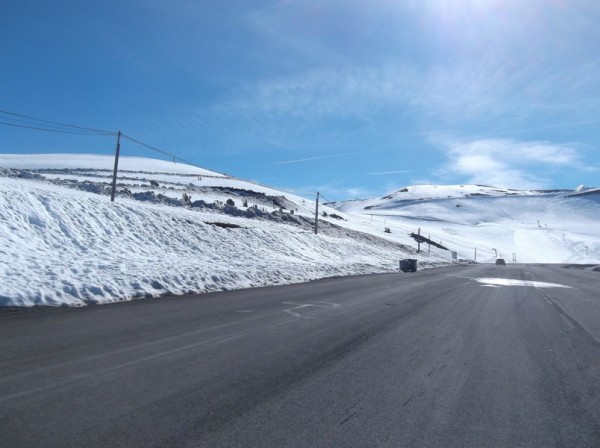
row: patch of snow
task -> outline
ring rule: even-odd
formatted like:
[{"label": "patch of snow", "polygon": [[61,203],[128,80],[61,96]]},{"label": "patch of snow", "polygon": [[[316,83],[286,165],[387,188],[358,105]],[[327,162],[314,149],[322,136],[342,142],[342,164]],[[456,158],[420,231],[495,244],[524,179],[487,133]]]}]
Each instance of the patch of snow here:
[{"label": "patch of snow", "polygon": [[522,286],[526,287],[547,288],[572,288],[569,286],[559,284],[544,282],[524,280],[513,279],[499,278],[475,278],[476,281],[484,284],[481,286],[490,286],[494,287],[507,286]]}]

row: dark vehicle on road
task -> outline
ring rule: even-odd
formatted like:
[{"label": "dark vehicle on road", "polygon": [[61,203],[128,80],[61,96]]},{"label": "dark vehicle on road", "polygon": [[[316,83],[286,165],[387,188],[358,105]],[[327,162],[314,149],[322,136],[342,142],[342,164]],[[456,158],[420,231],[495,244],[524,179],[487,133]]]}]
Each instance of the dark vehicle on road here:
[{"label": "dark vehicle on road", "polygon": [[504,259],[502,258],[497,258],[495,264],[498,265],[506,265],[506,263]]},{"label": "dark vehicle on road", "polygon": [[400,260],[400,270],[403,272],[416,272],[417,270],[417,260],[415,259],[402,259],[404,260]]}]

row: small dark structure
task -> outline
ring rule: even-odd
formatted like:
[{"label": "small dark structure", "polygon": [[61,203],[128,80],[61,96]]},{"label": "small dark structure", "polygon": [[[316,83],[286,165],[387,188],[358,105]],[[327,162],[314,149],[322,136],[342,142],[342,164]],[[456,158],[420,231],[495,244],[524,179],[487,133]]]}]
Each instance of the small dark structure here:
[{"label": "small dark structure", "polygon": [[413,233],[409,234],[413,239],[419,243],[426,244],[439,248],[439,249],[448,250],[448,248],[439,243],[437,243],[428,238],[425,237],[419,234],[417,234],[413,232]]},{"label": "small dark structure", "polygon": [[400,270],[403,272],[416,272],[417,270],[417,260],[415,259],[402,259],[404,260],[400,260]]}]

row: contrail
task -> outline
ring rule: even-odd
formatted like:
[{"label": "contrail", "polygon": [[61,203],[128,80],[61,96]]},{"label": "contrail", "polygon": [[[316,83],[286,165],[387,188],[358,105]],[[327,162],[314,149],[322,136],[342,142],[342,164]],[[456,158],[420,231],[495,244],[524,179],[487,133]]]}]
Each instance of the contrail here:
[{"label": "contrail", "polygon": [[341,155],[327,155],[329,156],[324,156],[308,158],[292,160],[275,162],[274,164],[276,165],[287,164],[297,163],[315,160],[327,159],[330,158],[338,157]]},{"label": "contrail", "polygon": [[315,157],[285,161],[274,162],[275,165],[298,163],[309,161],[319,160],[333,158],[348,156],[353,155],[362,154],[373,151],[361,151],[359,152],[348,153],[340,154],[335,154]]},{"label": "contrail", "polygon": [[410,170],[399,170],[395,171],[377,172],[365,173],[365,175],[380,175],[395,174],[408,173],[413,172]]}]

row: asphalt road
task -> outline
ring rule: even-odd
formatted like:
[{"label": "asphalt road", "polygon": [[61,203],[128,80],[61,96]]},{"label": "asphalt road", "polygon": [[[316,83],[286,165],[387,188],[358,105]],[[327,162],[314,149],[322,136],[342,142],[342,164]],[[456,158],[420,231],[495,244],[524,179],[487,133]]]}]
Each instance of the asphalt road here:
[{"label": "asphalt road", "polygon": [[556,266],[526,265],[502,266],[476,265],[415,272],[325,280],[307,284],[218,293],[194,297],[161,299],[67,310],[0,315],[0,446],[11,447],[402,447],[600,447],[600,273]]}]

